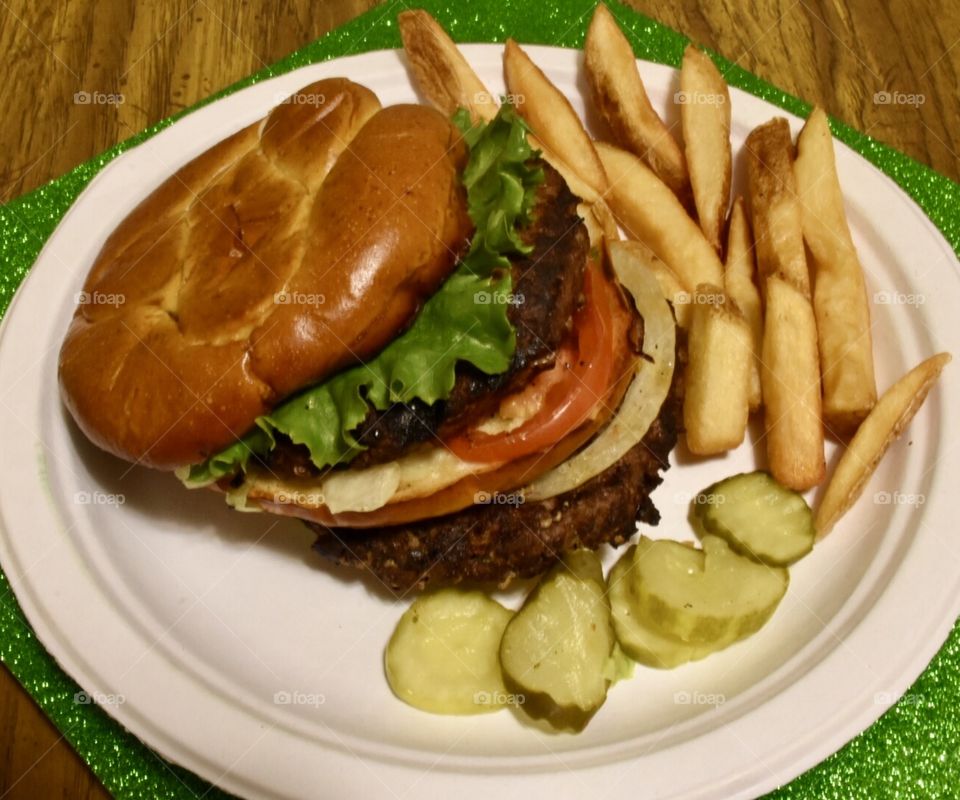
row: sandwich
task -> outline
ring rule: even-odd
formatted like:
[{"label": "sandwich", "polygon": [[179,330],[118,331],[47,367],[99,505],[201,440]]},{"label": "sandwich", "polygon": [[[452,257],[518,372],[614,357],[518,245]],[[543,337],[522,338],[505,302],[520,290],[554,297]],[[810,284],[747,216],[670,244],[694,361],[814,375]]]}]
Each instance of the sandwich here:
[{"label": "sandwich", "polygon": [[97,446],[135,464],[174,472],[187,487],[217,490],[233,508],[297,517],[317,531],[316,552],[345,566],[367,569],[395,591],[468,581],[498,584],[542,573],[567,551],[626,542],[640,521],[655,524],[659,516],[650,498],[676,440],[679,396],[672,317],[662,296],[652,297],[641,277],[622,274],[582,219],[583,203],[528,141],[526,125],[508,103],[487,123],[417,105],[382,106],[370,89],[339,77],[314,83],[183,166],[131,211],[104,243],[84,283],[83,297],[122,297],[122,302],[78,305],[60,351],[59,376],[62,400],[80,429]]}]

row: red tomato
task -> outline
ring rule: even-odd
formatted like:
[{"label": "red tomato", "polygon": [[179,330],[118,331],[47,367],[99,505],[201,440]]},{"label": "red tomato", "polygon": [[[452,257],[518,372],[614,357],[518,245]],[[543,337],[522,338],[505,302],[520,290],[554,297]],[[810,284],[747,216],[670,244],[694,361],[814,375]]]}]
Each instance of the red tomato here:
[{"label": "red tomato", "polygon": [[486,434],[476,430],[468,431],[446,442],[453,453],[464,460],[478,462],[508,462],[547,448],[558,442],[586,421],[598,403],[602,402],[614,379],[615,344],[611,322],[615,289],[603,275],[599,266],[591,261],[584,274],[585,304],[575,313],[576,351],[565,347],[558,353],[556,369],[563,369],[563,375],[553,383],[546,395],[542,408],[532,418],[516,429],[502,434]]}]

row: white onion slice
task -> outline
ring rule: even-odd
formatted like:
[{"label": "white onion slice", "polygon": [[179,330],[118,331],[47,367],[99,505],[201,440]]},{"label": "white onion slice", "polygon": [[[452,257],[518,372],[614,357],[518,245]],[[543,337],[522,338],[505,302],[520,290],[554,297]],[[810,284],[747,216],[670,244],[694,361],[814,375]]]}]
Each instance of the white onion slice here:
[{"label": "white onion slice", "polygon": [[643,353],[653,361],[638,358],[635,375],[616,414],[604,429],[589,445],[574,456],[538,478],[522,491],[526,501],[540,501],[573,490],[619,461],[629,450],[642,440],[657,417],[670,389],[675,361],[676,328],[672,313],[655,276],[636,256],[630,247],[616,241],[607,243],[608,258],[620,282],[631,294],[644,321]]}]

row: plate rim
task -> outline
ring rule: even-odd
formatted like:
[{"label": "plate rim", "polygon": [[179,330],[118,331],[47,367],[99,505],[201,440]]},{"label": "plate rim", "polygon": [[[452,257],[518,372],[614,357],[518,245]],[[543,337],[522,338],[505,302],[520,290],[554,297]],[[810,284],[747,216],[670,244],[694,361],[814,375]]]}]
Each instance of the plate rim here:
[{"label": "plate rim", "polygon": [[[348,59],[368,59],[384,53],[396,54],[396,51],[388,50],[378,50],[344,58],[340,58],[304,67],[244,89],[213,102],[203,108],[210,108],[232,97],[236,97],[246,91],[277,81],[290,81],[291,77],[306,71],[316,72],[320,68],[328,68],[332,64],[342,64]],[[121,154],[97,174],[78,197],[64,216],[57,228],[48,240],[38,258],[38,263],[43,257],[45,252],[64,224],[80,205],[86,196],[114,169],[123,164],[127,155],[137,152],[140,148],[136,147],[128,150]],[[28,293],[28,287],[39,272],[35,270],[30,271],[21,288],[17,292],[4,316],[3,324],[0,328],[0,345],[4,341],[9,327],[9,322],[17,312],[17,306],[23,302],[22,298]],[[930,228],[932,233],[947,250],[952,254],[952,250],[928,217],[916,205],[910,197],[886,175],[881,172],[863,159],[864,163],[892,184],[891,188],[895,190],[899,197],[906,200],[920,212],[920,218]],[[9,563],[6,542],[7,533],[6,528],[6,523],[2,508],[0,508],[0,526],[3,530],[0,536],[0,550],[4,555],[3,563]],[[537,46],[529,46],[530,52],[535,55],[538,51],[555,50],[577,53],[580,51],[569,48],[564,48]],[[916,673],[906,680],[907,686],[912,682],[928,662],[929,657],[916,658],[916,653],[914,659],[910,662],[920,662],[920,666]],[[836,746],[824,743],[821,748],[825,751],[823,755],[828,755],[851,738],[852,733]],[[62,668],[62,662],[56,656],[46,638],[40,637],[39,630],[37,636]],[[195,118],[195,114],[191,113],[159,133],[158,136],[163,134],[167,130],[171,130],[181,122]],[[951,628],[952,622],[945,629],[943,638],[940,639],[932,650],[930,657],[937,651]],[[499,45],[491,44],[480,44],[476,45],[466,45],[464,49],[469,52],[468,48],[499,48]],[[872,722],[881,715],[882,711],[875,713],[868,713],[861,715],[869,718],[868,722]],[[960,612],[960,598],[954,605],[954,620]],[[640,63],[667,69],[673,69],[651,62],[641,62]],[[750,97],[767,105],[772,105],[767,101],[746,93]],[[229,787],[229,783],[220,775],[219,785]],[[782,113],[794,119],[795,115],[778,108],[778,113]],[[186,765],[211,780],[210,776],[190,765]],[[20,593],[14,590],[22,607],[26,613]],[[809,764],[792,773],[791,777],[808,768]],[[180,758],[170,758],[178,763],[186,763]],[[33,617],[27,616],[36,630],[36,626]],[[73,670],[64,670],[70,675],[74,674]],[[862,158],[851,149],[852,153],[862,160]],[[815,763],[820,761],[823,757],[817,757]],[[786,771],[793,771],[789,766]],[[204,110],[198,109],[196,114]],[[115,718],[121,718],[118,713]],[[943,626],[933,626],[938,628]],[[858,727],[858,731],[863,729]]]}]

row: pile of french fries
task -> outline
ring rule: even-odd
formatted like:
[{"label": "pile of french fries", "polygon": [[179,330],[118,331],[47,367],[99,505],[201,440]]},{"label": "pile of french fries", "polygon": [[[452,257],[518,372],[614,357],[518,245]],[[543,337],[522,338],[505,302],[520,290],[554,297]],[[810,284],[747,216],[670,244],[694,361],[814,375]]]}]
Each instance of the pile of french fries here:
[{"label": "pile of french fries", "polygon": [[[618,223],[673,305],[678,325],[686,331],[687,349],[683,419],[689,451],[707,457],[738,447],[745,439],[750,414],[763,413],[767,468],[780,483],[802,492],[825,480],[824,433],[847,442],[815,514],[819,535],[824,536],[856,500],[888,447],[911,420],[950,357],[945,352],[920,363],[877,399],[869,308],[864,273],[847,223],[827,115],[815,108],[795,143],[787,119],[775,118],[753,130],[745,142],[748,196],[730,199],[732,168],[730,91],[711,57],[690,44],[683,55],[677,95],[683,145],[656,111],[647,94],[631,46],[608,7],[599,4],[586,32],[584,64],[592,105],[607,128],[609,141],[593,140],[567,98],[516,42],[508,39],[503,55],[507,93],[531,128],[533,144],[583,201],[579,209],[594,240],[620,237]],[[413,10],[399,15],[399,26],[415,83],[429,102],[448,115],[464,106],[476,121],[490,119],[499,106],[447,34],[426,11]]]}]

